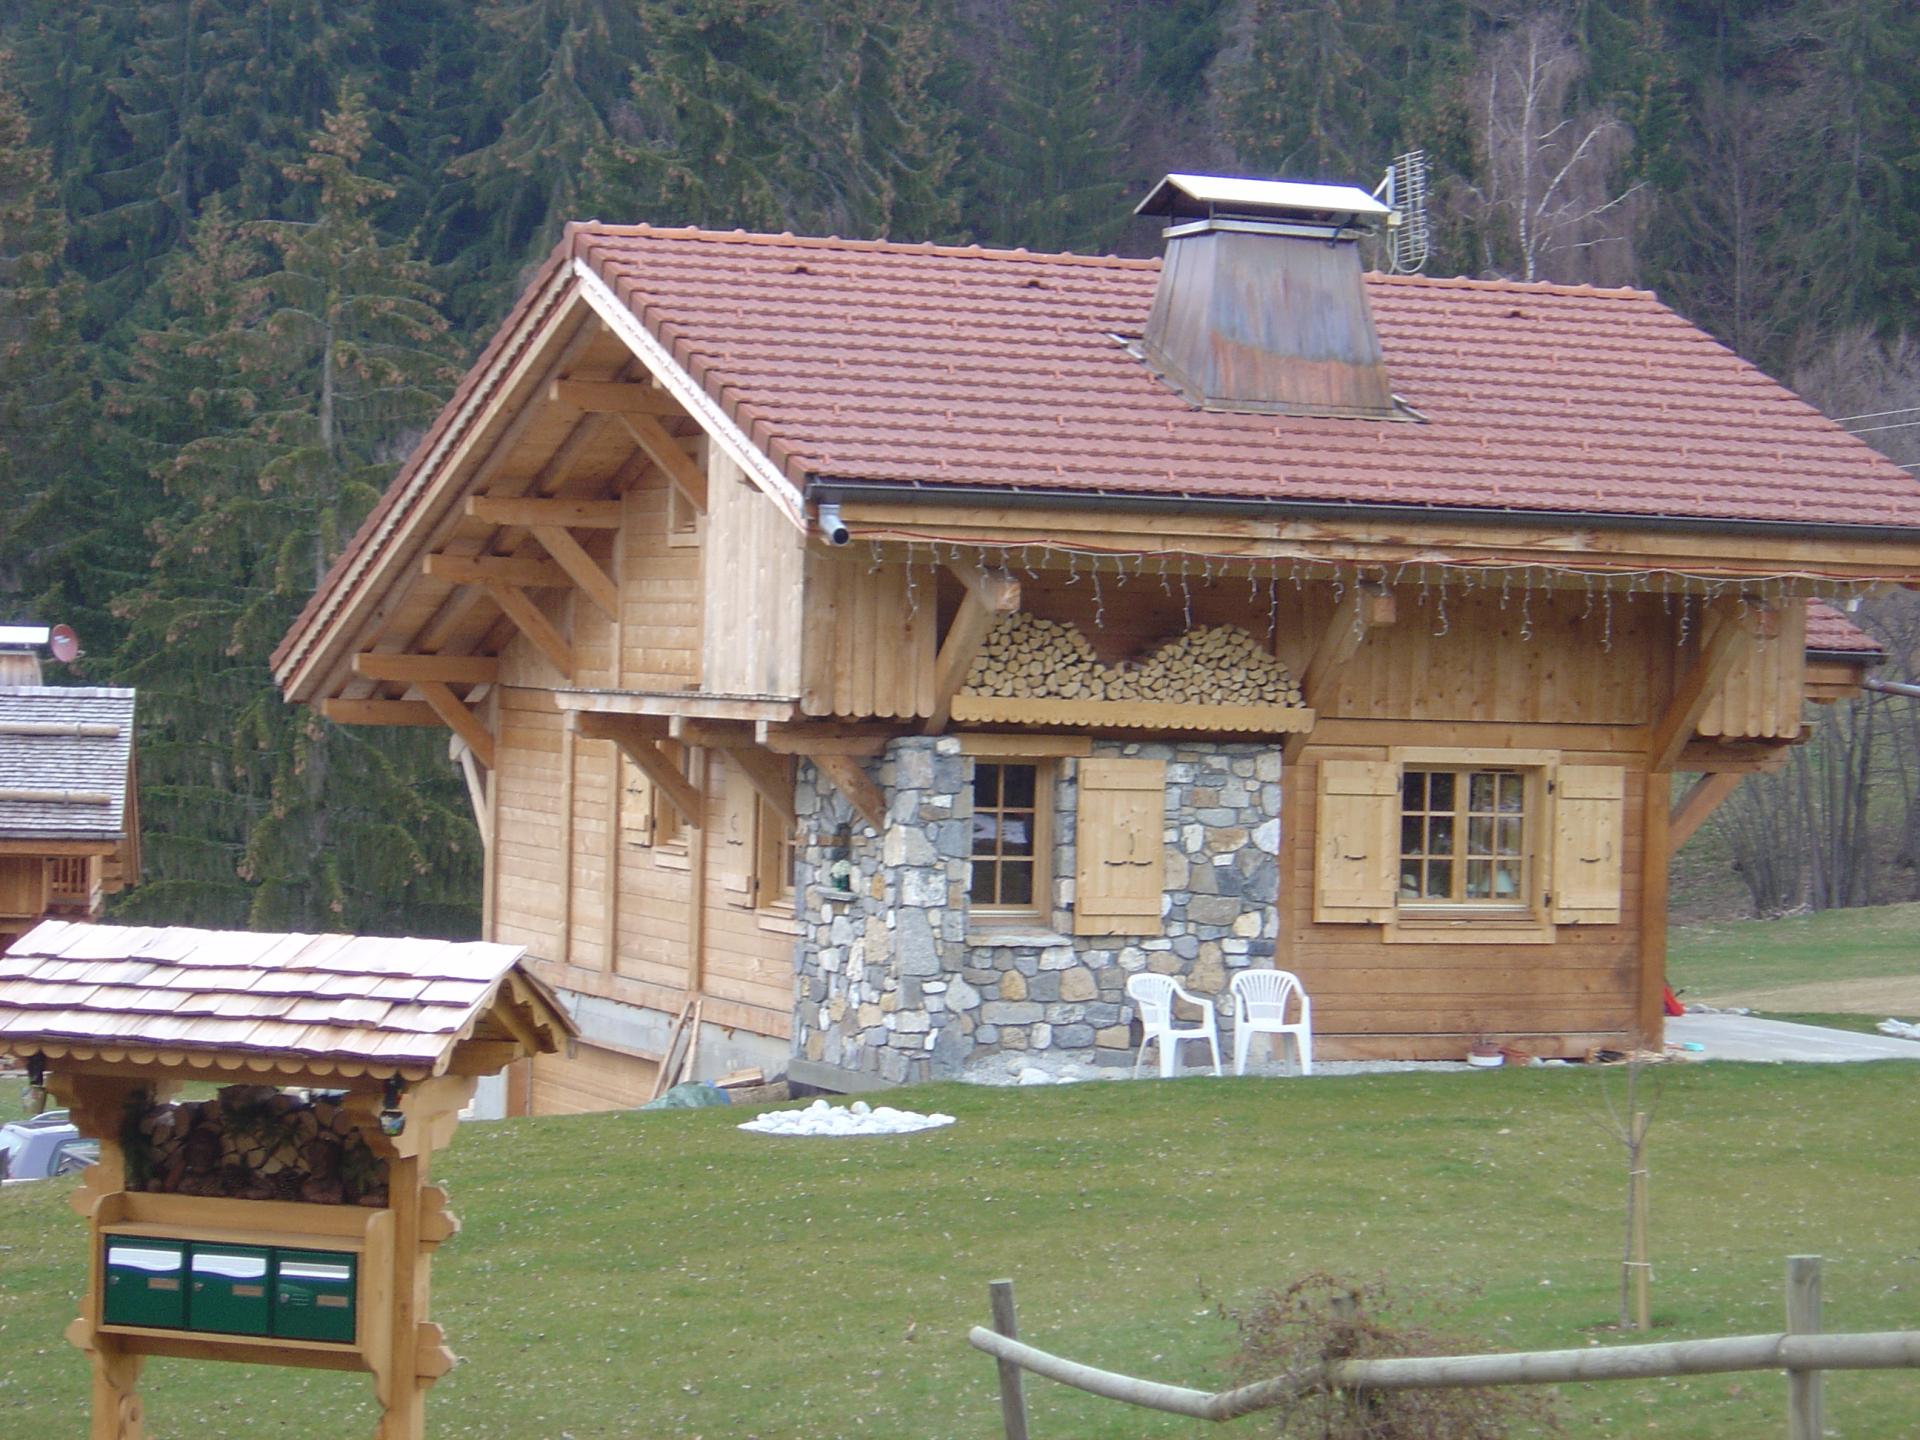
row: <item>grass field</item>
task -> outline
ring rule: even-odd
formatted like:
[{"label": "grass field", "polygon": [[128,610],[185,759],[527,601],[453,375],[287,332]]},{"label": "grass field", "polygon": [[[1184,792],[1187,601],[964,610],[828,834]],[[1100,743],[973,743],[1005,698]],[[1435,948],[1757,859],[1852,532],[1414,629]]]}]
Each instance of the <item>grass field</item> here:
[{"label": "grass field", "polygon": [[1708,999],[1793,985],[1920,977],[1920,902],[1849,910],[1835,910],[1774,920],[1717,922],[1674,926],[1669,935],[1669,982],[1698,998]]},{"label": "grass field", "polygon": [[[478,1437],[969,1438],[997,1435],[992,1364],[964,1345],[965,1329],[985,1318],[987,1281],[1013,1276],[1026,1337],[1076,1358],[1173,1382],[1215,1384],[1233,1338],[1215,1309],[1318,1268],[1390,1281],[1422,1316],[1434,1298],[1478,1289],[1445,1324],[1479,1348],[1614,1344],[1623,1164],[1601,1121],[1608,1071],[1520,1070],[1321,1079],[1114,1084],[1004,1091],[935,1086],[904,1093],[899,1102],[956,1114],[957,1126],[915,1137],[801,1142],[741,1134],[736,1111],[695,1111],[519,1121],[465,1127],[440,1170],[467,1225],[436,1263],[436,1313],[466,1361],[429,1400],[433,1434]],[[1824,1253],[1830,1329],[1920,1325],[1919,1072],[1908,1066],[1673,1067],[1651,1141],[1658,1338],[1777,1330],[1785,1255]],[[84,1272],[82,1226],[65,1204],[66,1181],[0,1191],[0,1432],[10,1440],[50,1440],[78,1433],[86,1391],[83,1361],[60,1340]],[[367,1432],[373,1421],[364,1381],[349,1377],[155,1361],[143,1386],[152,1433],[209,1439]],[[1568,1434],[1783,1435],[1783,1383],[1773,1374],[1569,1388]],[[1212,1433],[1205,1427],[1126,1411],[1033,1381],[1035,1440]],[[1830,1379],[1829,1427],[1848,1437],[1910,1433],[1920,1378],[1893,1373]]]}]

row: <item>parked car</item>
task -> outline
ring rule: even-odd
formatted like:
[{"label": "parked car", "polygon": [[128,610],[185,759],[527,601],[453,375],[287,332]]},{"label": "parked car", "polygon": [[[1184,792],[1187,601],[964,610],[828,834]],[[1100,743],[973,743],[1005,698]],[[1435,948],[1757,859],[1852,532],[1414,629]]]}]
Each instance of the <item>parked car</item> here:
[{"label": "parked car", "polygon": [[81,1136],[65,1110],[56,1110],[22,1121],[0,1125],[0,1183],[11,1184],[74,1173],[98,1160],[99,1141]]}]

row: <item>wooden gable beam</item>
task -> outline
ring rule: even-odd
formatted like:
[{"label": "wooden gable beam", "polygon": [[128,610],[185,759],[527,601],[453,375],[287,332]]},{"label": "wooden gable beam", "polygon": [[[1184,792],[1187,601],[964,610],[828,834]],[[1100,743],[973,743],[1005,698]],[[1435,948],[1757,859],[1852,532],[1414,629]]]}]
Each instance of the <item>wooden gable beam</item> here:
[{"label": "wooden gable beam", "polygon": [[623,505],[619,500],[593,500],[555,497],[533,498],[500,498],[488,496],[471,496],[466,500],[465,512],[468,517],[489,524],[529,528],[545,525],[574,529],[618,529],[622,523]]},{"label": "wooden gable beam", "polygon": [[636,381],[610,381],[604,382],[559,379],[549,382],[547,393],[549,401],[589,414],[670,416],[684,415],[684,410],[672,396],[657,386]]},{"label": "wooden gable beam", "polygon": [[498,680],[499,662],[496,657],[391,653],[363,653],[354,656],[352,668],[355,674],[367,679],[398,682],[436,681],[447,684],[490,684]]},{"label": "wooden gable beam", "polygon": [[947,728],[953,699],[961,689],[984,641],[1001,617],[1020,610],[1021,588],[1017,578],[973,565],[954,564],[948,567],[966,585],[966,593],[936,657],[933,709],[922,727],[923,734],[935,735]]},{"label": "wooden gable beam", "polygon": [[423,559],[423,570],[426,575],[460,585],[479,585],[504,584],[527,588],[565,588],[570,582],[566,571],[555,561],[513,556],[462,556],[450,554],[430,554]]},{"label": "wooden gable beam", "polygon": [[816,753],[807,757],[848,799],[858,814],[878,833],[885,833],[885,804],[883,795],[856,759],[844,754]]},{"label": "wooden gable beam", "polygon": [[490,770],[495,768],[495,749],[493,736],[469,707],[453,694],[447,684],[433,680],[419,680],[414,683],[414,687],[439,718],[464,741],[475,758]]},{"label": "wooden gable beam", "polygon": [[575,666],[570,645],[549,619],[520,587],[502,584],[489,584],[486,588],[500,608],[523,634],[537,647],[564,677],[571,678]]},{"label": "wooden gable beam", "polygon": [[1738,786],[1743,777],[1740,772],[1712,772],[1701,776],[1674,807],[1668,825],[1668,850],[1670,859]]},{"label": "wooden gable beam", "polygon": [[350,725],[379,725],[437,727],[445,722],[425,701],[323,698],[319,705],[323,717],[337,724]]},{"label": "wooden gable beam", "polygon": [[[1374,628],[1396,623],[1397,607],[1393,593],[1379,582],[1364,582],[1351,587],[1341,601],[1313,653],[1301,684],[1301,704],[1318,714],[1333,683]],[[1283,743],[1283,760],[1290,763],[1311,738],[1311,730],[1289,734]]]},{"label": "wooden gable beam", "polygon": [[842,727],[832,725],[777,727],[763,721],[755,726],[756,742],[775,755],[802,755],[839,754],[870,758],[882,754],[895,732],[850,733]]},{"label": "wooden gable beam", "polygon": [[665,726],[657,718],[588,711],[571,712],[570,725],[583,738],[611,740],[666,796],[678,814],[691,828],[702,829],[702,809],[698,793],[675,762],[659,749],[658,740],[664,738]]},{"label": "wooden gable beam", "polygon": [[609,620],[619,619],[619,592],[613,581],[568,530],[560,526],[541,525],[532,527],[534,536],[570,578]]},{"label": "wooden gable beam", "polygon": [[617,417],[635,443],[662,471],[687,502],[703,515],[707,510],[707,479],[701,468],[659,420],[651,416],[622,413]]},{"label": "wooden gable beam", "polygon": [[1752,652],[1756,639],[1777,637],[1779,630],[1778,611],[1750,604],[1739,614],[1738,602],[1720,601],[1712,607],[1713,620],[1697,657],[1679,680],[1666,709],[1649,733],[1648,762],[1650,772],[1670,772],[1693,737],[1701,716],[1720,691],[1733,667]]}]

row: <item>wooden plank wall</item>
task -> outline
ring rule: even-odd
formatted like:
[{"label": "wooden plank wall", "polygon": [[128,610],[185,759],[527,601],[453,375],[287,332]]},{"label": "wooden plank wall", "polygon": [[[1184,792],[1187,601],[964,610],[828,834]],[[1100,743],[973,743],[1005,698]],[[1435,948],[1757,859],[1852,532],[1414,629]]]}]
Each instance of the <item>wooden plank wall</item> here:
[{"label": "wooden plank wall", "polygon": [[[1281,881],[1279,966],[1299,974],[1313,1000],[1316,1037],[1330,1057],[1377,1053],[1457,1059],[1463,1046],[1443,1038],[1423,1042],[1395,1037],[1471,1037],[1479,1033],[1613,1034],[1633,1028],[1638,983],[1640,874],[1644,821],[1639,760],[1616,752],[1566,750],[1562,758],[1569,764],[1628,764],[1620,925],[1560,926],[1552,944],[1385,944],[1379,925],[1314,923],[1318,765],[1326,759],[1386,760],[1388,747],[1397,742],[1392,722],[1379,722],[1380,744],[1309,747],[1284,777],[1282,826],[1287,838]],[[1537,726],[1519,734],[1502,725],[1496,743],[1554,747],[1556,726]],[[1470,729],[1460,743],[1474,743]]]},{"label": "wooden plank wall", "polygon": [[794,696],[800,689],[802,586],[805,537],[747,478],[742,470],[715,447],[711,447],[705,545],[726,562],[708,567],[705,581],[702,684],[706,690],[728,694]]},{"label": "wooden plank wall", "polygon": [[[1782,607],[1778,636],[1756,642],[1754,649],[1731,669],[1720,696],[1709,703],[1696,728],[1701,735],[1735,738],[1796,737],[1800,732],[1806,683],[1805,629],[1806,615],[1804,600]],[[1690,636],[1689,655],[1698,651]]]},{"label": "wooden plank wall", "polygon": [[[715,858],[696,876],[703,848],[692,834],[650,833],[631,807],[653,805],[648,786],[627,795],[628,772],[612,743],[572,735],[552,696],[555,688],[686,689],[702,677],[703,545],[669,542],[667,486],[651,471],[627,490],[622,530],[588,542],[621,591],[617,624],[577,593],[542,592],[543,607],[572,644],[577,666],[563,679],[529,642],[517,637],[504,650],[497,711],[492,936],[527,947],[541,977],[566,989],[676,1015],[698,975],[708,1022],[784,1038],[791,1031],[793,922],[754,910],[746,876],[754,825],[754,796],[716,752],[707,758],[707,849]],[[534,1067],[531,1084],[539,1114],[594,1107],[652,1079],[651,1064],[603,1047],[583,1068],[553,1062]],[[703,951],[697,966],[690,948],[695,893],[701,895]]]},{"label": "wooden plank wall", "polygon": [[651,1099],[658,1063],[614,1048],[583,1042],[577,1044],[574,1056],[541,1055],[531,1058],[531,1112],[539,1115],[586,1113],[631,1108]]},{"label": "wooden plank wall", "polygon": [[895,563],[877,568],[867,547],[857,545],[836,551],[809,546],[805,558],[806,606],[803,619],[802,710],[809,715],[912,717],[930,714],[933,706],[938,571],[923,559],[910,578],[906,567]]}]

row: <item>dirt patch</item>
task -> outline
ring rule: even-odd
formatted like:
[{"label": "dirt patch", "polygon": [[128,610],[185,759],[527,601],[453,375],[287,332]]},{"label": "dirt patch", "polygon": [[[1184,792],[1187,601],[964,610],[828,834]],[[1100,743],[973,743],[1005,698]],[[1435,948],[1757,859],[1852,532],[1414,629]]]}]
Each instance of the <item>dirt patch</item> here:
[{"label": "dirt patch", "polygon": [[1920,976],[1816,982],[1757,989],[1732,991],[1709,996],[1688,994],[1687,998],[1718,1006],[1741,1006],[1762,1011],[1794,1013],[1836,1013],[1867,1014],[1906,1019],[1920,1019]]}]

